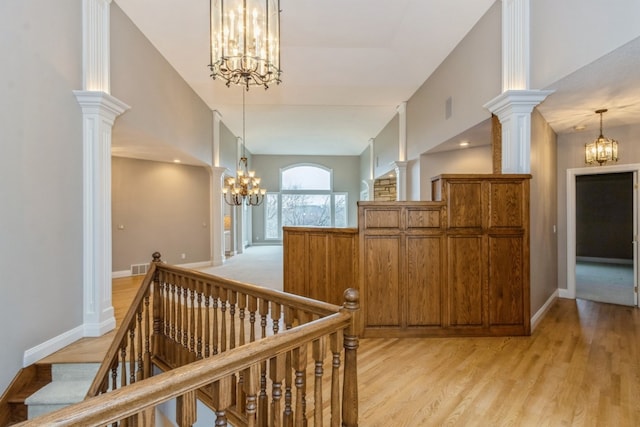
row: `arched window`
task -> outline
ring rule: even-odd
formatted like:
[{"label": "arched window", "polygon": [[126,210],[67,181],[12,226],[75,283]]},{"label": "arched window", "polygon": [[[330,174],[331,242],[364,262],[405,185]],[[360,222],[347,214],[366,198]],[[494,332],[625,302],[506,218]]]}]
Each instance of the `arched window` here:
[{"label": "arched window", "polygon": [[347,193],[342,192],[338,193],[333,193],[333,170],[320,165],[308,164],[297,164],[280,170],[280,192],[267,193],[265,203],[265,239],[278,240],[282,238],[281,226],[347,227]]}]

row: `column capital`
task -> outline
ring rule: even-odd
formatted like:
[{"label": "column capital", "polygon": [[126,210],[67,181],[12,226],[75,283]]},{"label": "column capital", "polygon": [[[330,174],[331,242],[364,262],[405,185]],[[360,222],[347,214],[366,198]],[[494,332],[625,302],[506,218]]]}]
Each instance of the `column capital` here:
[{"label": "column capital", "polygon": [[76,97],[77,101],[80,105],[84,114],[96,114],[108,120],[112,126],[116,118],[131,107],[117,98],[105,92],[99,91],[92,91],[74,90],[73,92]]},{"label": "column capital", "polygon": [[501,119],[503,116],[516,113],[523,113],[530,114],[535,106],[539,105],[548,96],[554,92],[553,90],[507,90],[485,104],[484,107]]}]

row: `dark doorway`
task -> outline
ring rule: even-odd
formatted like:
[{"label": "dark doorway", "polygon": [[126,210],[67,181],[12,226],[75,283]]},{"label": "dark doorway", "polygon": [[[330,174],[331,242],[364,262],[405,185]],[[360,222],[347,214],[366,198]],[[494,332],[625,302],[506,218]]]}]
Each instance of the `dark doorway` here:
[{"label": "dark doorway", "polygon": [[605,302],[628,305],[634,305],[634,290],[633,203],[633,172],[585,175],[576,176],[576,297]]}]

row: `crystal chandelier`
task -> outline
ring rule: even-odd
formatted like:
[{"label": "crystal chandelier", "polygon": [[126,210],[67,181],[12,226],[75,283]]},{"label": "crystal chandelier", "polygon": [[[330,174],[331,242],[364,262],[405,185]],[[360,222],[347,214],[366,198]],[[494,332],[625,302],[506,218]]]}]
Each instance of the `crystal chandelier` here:
[{"label": "crystal chandelier", "polygon": [[210,64],[211,76],[214,80],[219,77],[226,82],[227,87],[232,84],[245,86],[247,90],[252,86],[263,86],[267,89],[271,83],[280,83],[280,7],[279,0],[210,0]]},{"label": "crystal chandelier", "polygon": [[601,165],[609,161],[617,162],[618,158],[618,141],[604,137],[602,129],[602,114],[608,111],[607,109],[601,109],[594,112],[600,115],[600,133],[598,138],[593,142],[585,144],[585,164],[592,164],[596,162]]},{"label": "crystal chandelier", "polygon": [[250,206],[259,206],[262,202],[267,191],[266,189],[260,187],[260,178],[256,176],[255,171],[248,169],[248,161],[245,150],[245,92],[243,89],[242,96],[243,105],[242,154],[239,163],[239,168],[236,172],[236,178],[231,177],[226,179],[225,185],[223,188],[223,197],[226,203],[233,206],[240,206],[243,202]]}]

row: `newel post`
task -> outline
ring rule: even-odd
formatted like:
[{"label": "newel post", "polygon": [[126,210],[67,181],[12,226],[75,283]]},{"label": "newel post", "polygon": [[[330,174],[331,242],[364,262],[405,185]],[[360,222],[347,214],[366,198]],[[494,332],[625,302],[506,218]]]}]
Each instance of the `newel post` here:
[{"label": "newel post", "polygon": [[358,398],[357,375],[357,350],[359,345],[358,330],[359,332],[358,321],[360,308],[359,299],[359,293],[356,289],[349,288],[344,293],[344,302],[342,310],[350,313],[352,317],[350,325],[344,332],[343,344],[345,353],[344,360],[344,378],[343,389],[342,412],[342,425],[346,427],[358,427]]},{"label": "newel post", "polygon": [[[162,286],[160,280],[160,274],[157,265],[162,264],[161,255],[158,251],[152,254],[152,264],[156,264],[156,269],[153,276],[153,287],[152,292],[153,296],[152,300],[153,304],[153,324],[152,347],[153,355],[157,356],[160,350],[159,347],[160,344],[159,339],[162,333],[162,327],[161,310],[163,302],[162,297]],[[151,376],[151,371],[144,377],[147,378]],[[147,366],[150,368],[150,362]]]}]

